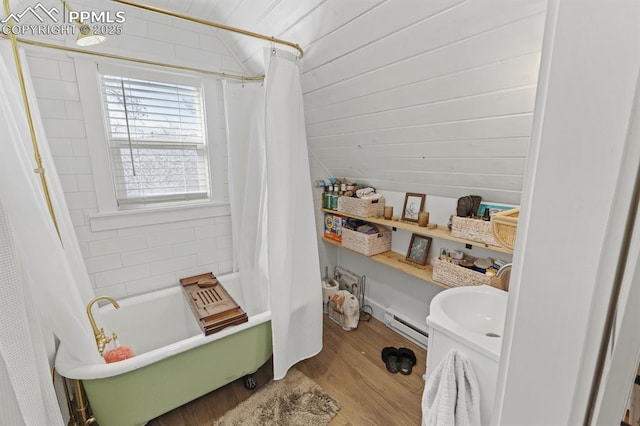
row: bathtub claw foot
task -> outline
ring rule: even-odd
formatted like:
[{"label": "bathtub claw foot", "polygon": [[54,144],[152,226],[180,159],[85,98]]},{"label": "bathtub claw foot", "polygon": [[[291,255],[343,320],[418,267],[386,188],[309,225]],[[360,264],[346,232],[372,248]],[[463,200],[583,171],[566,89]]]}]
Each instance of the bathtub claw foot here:
[{"label": "bathtub claw foot", "polygon": [[251,373],[253,374],[249,374],[244,377],[244,385],[246,389],[250,390],[254,390],[257,386],[257,382],[255,376],[255,374]]}]

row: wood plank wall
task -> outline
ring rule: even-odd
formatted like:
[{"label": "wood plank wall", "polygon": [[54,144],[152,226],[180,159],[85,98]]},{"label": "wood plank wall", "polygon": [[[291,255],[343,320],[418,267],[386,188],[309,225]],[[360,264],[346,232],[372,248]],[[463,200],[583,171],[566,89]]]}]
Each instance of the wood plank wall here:
[{"label": "wood plank wall", "polygon": [[[546,0],[287,0],[255,1],[219,0],[210,5],[192,0],[190,12],[299,43],[305,50],[302,79],[309,145],[315,177],[346,176],[387,190],[419,192],[454,198],[473,192],[495,202],[519,203],[531,129],[546,7]],[[232,36],[226,39],[247,70],[261,72],[264,42]]]},{"label": "wood plank wall", "polygon": [[[309,147],[334,176],[345,176],[361,180],[383,189],[453,197],[474,193],[494,201],[519,204],[533,113],[545,7],[541,2],[463,2],[451,0],[424,3],[401,16],[390,7],[403,2],[385,2],[373,12],[365,15],[334,33],[332,37],[350,40],[354,31],[370,28],[371,42],[338,46],[344,53],[336,59],[306,60],[303,79]],[[395,19],[396,27],[375,25],[384,16]]]}]

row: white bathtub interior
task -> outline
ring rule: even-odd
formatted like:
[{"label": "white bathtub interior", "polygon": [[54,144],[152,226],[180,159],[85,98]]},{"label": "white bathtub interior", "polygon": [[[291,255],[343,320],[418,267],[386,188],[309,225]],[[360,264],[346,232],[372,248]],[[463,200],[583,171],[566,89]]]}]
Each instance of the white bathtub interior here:
[{"label": "white bathtub interior", "polygon": [[[247,311],[248,321],[222,330],[208,336],[204,335],[183,295],[181,286],[177,285],[169,288],[118,300],[120,308],[116,309],[110,303],[100,307],[96,320],[97,326],[104,329],[105,335],[117,334],[119,344],[133,348],[135,357],[117,363],[97,365],[81,365],[62,345],[59,349],[56,359],[56,367],[60,374],[70,378],[85,379],[103,378],[133,370],[195,347],[227,336],[271,319],[270,311],[256,312]],[[238,272],[217,277],[223,286],[239,305],[244,309],[244,301]],[[105,350],[115,347],[110,342]]]},{"label": "white bathtub interior", "polygon": [[[105,332],[109,337],[112,332],[117,333],[120,344],[132,347],[136,353],[140,354],[173,344],[190,337],[200,336],[202,332],[188,304],[185,299],[180,284],[169,288],[152,292],[142,297],[135,296],[119,300],[120,309],[116,309],[110,304],[101,307],[100,316],[105,325]],[[244,309],[243,293],[240,288],[239,273],[219,277],[220,282],[235,301]],[[248,316],[255,314],[247,311]]]}]

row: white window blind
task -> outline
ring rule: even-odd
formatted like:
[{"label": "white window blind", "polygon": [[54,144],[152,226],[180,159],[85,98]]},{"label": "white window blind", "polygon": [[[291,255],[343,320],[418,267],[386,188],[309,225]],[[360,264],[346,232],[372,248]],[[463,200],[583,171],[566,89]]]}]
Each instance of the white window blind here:
[{"label": "white window blind", "polygon": [[110,156],[117,202],[119,206],[205,199],[209,197],[209,185],[206,141],[203,114],[202,92],[199,87],[109,75],[102,75],[101,79]]}]

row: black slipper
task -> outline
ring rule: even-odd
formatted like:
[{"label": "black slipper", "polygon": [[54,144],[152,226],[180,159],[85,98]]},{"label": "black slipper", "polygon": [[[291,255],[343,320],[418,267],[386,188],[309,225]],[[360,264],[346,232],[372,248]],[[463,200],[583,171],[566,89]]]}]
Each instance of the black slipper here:
[{"label": "black slipper", "polygon": [[412,371],[412,367],[416,364],[416,358],[415,353],[411,350],[407,348],[399,348],[397,353],[398,355],[400,367],[399,368],[400,373],[404,375],[410,375]]},{"label": "black slipper", "polygon": [[398,349],[394,347],[385,347],[382,351],[382,359],[385,364],[388,371],[392,373],[396,373],[400,370],[400,366],[398,354]]}]

